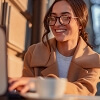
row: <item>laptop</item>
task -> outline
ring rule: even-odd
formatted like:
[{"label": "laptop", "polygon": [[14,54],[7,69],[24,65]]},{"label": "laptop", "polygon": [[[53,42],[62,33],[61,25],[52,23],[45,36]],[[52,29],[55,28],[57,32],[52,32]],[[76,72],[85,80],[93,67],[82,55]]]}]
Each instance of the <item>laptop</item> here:
[{"label": "laptop", "polygon": [[21,95],[17,92],[9,92],[8,89],[9,85],[8,84],[8,80],[7,65],[7,53],[6,38],[6,28],[5,27],[0,25],[0,97],[3,96],[5,96],[17,98],[21,98],[23,96],[19,96]]},{"label": "laptop", "polygon": [[4,95],[7,91],[8,84],[6,83],[8,83],[7,80],[7,59],[6,56],[7,58],[7,54],[6,50],[7,52],[6,47],[6,35],[5,28],[2,26],[0,26],[0,96]]}]

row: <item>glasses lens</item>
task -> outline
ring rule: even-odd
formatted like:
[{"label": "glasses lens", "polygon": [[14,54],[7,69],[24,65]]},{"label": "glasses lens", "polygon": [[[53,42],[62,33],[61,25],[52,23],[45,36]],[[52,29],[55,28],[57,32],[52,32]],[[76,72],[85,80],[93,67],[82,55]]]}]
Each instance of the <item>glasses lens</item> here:
[{"label": "glasses lens", "polygon": [[59,17],[52,16],[48,17],[48,21],[49,25],[53,26],[53,24],[54,26],[57,20],[58,17],[60,24],[65,25],[69,24],[71,19],[71,17],[64,15],[63,15]]},{"label": "glasses lens", "polygon": [[64,15],[60,17],[60,22],[64,25],[70,24],[69,23],[71,18],[68,16]]},{"label": "glasses lens", "polygon": [[56,21],[56,17],[52,16],[51,15],[48,19],[49,26],[50,25],[54,25]]}]

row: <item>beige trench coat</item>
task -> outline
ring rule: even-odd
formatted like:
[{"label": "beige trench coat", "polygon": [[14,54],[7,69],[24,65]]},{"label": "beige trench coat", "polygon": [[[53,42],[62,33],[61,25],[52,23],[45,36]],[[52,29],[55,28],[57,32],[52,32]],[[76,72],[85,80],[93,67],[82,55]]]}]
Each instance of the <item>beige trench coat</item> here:
[{"label": "beige trench coat", "polygon": [[[68,75],[66,78],[68,79],[68,82],[66,82],[66,89],[65,93],[68,94],[88,95],[95,95],[96,91],[97,91],[96,87],[98,80],[99,82],[100,65],[100,55],[95,52],[88,46],[87,45],[81,37],[80,37],[78,45],[74,54],[69,68]],[[33,45],[29,47],[28,51],[27,51],[25,56],[24,63],[23,76],[26,77],[32,77],[41,76],[45,77],[51,74],[56,75],[58,77],[59,77],[56,58],[56,52],[55,54],[56,48],[56,40],[54,38],[50,40],[50,42],[52,47],[51,54],[48,49],[42,42],[37,44],[33,44]]]}]

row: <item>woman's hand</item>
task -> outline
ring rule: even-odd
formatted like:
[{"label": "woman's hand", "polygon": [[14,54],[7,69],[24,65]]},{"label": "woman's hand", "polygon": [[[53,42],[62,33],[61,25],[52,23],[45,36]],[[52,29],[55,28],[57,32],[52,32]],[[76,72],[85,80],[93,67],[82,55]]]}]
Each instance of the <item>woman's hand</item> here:
[{"label": "woman's hand", "polygon": [[13,78],[9,79],[9,85],[10,83],[9,90],[10,91],[12,91],[16,89],[17,90],[21,93],[23,93],[21,94],[25,93],[30,90],[35,88],[35,84],[33,80],[36,80],[34,78],[26,77],[22,77],[20,78]]}]

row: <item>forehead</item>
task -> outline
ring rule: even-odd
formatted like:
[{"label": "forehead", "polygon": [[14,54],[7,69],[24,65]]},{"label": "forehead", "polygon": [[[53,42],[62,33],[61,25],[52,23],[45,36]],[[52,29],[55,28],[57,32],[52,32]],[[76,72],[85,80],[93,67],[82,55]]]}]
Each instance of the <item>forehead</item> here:
[{"label": "forehead", "polygon": [[73,11],[70,5],[64,0],[62,1],[58,1],[60,2],[55,3],[52,9],[52,13],[54,13],[58,15],[60,15],[64,12],[69,12],[72,16],[73,14],[74,16]]}]

